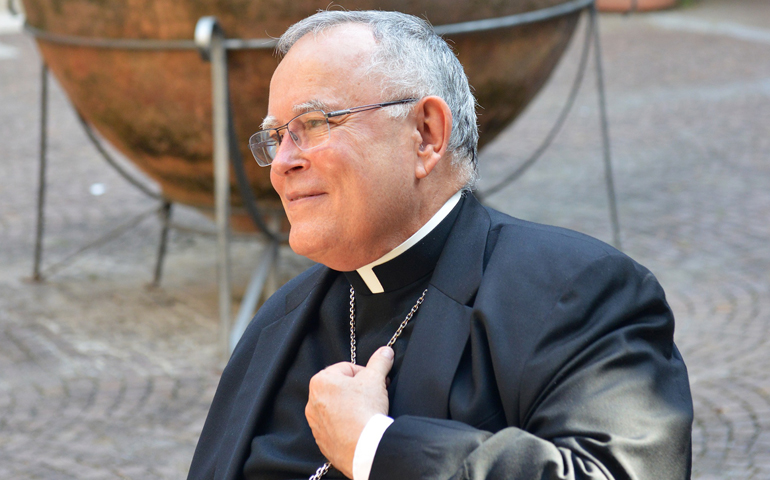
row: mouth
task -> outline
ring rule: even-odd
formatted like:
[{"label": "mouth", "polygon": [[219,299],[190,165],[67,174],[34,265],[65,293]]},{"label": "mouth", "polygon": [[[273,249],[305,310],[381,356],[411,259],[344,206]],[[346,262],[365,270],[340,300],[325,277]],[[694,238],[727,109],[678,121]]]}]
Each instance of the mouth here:
[{"label": "mouth", "polygon": [[318,198],[326,193],[320,192],[293,192],[286,195],[287,203],[292,203],[297,202],[302,200]]}]

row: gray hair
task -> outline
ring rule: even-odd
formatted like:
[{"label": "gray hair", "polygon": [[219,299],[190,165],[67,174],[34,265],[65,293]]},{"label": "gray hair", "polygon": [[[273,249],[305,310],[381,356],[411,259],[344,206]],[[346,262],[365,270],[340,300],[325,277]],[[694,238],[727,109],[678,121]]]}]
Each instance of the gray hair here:
[{"label": "gray hair", "polygon": [[[386,97],[382,101],[437,95],[447,103],[454,118],[448,148],[452,164],[458,169],[458,176],[466,190],[472,188],[477,178],[477,154],[478,132],[476,112],[476,103],[463,68],[450,46],[434,32],[430,24],[420,18],[398,12],[374,11],[321,11],[291,26],[281,37],[276,48],[280,55],[285,55],[298,40],[309,33],[317,35],[333,27],[348,23],[364,24],[370,27],[378,45],[373,55],[368,71],[372,78],[381,78],[381,88]],[[391,115],[398,117],[406,116],[410,110],[410,105],[401,105],[388,108]]]}]

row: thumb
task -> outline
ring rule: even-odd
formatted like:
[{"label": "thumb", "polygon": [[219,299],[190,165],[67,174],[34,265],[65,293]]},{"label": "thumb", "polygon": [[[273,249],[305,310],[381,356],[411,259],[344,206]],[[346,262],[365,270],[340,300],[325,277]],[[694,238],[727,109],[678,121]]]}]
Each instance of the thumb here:
[{"label": "thumb", "polygon": [[394,352],[392,348],[386,346],[378,349],[370,358],[365,369],[373,371],[380,375],[383,379],[386,378],[393,365],[394,359]]}]

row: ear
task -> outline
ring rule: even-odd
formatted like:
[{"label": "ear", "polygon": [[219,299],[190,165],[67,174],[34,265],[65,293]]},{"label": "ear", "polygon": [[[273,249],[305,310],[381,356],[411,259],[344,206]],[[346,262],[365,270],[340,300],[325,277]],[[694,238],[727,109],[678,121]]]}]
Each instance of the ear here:
[{"label": "ear", "polygon": [[452,115],[449,107],[444,100],[436,96],[429,96],[421,99],[415,109],[416,114],[417,140],[415,147],[417,151],[417,162],[415,166],[415,174],[418,179],[422,179],[428,176],[441,159],[446,154],[452,127]]}]

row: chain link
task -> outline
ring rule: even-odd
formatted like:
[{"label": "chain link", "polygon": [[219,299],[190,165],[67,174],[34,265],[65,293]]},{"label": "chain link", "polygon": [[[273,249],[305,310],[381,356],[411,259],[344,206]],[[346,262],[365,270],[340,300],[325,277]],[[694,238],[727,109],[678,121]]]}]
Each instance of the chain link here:
[{"label": "chain link", "polygon": [[[355,291],[351,284],[350,289],[350,355],[352,364],[356,364],[356,345],[355,322]],[[394,334],[385,346],[392,347],[423,302],[428,290],[426,287],[415,304],[400,325]],[[327,473],[332,464],[328,461],[316,470],[316,472],[307,480],[319,480]]]},{"label": "chain link", "polygon": [[393,346],[400,335],[418,309],[422,303],[427,293],[428,289],[426,288],[420,297],[400,325],[394,334],[389,341],[386,346],[391,347]]},{"label": "chain link", "polygon": [[331,466],[331,463],[327,461],[327,462],[317,469],[315,473],[310,477],[309,476],[309,480],[320,480],[328,471]]},{"label": "chain link", "polygon": [[356,345],[355,322],[355,294],[353,286],[351,284],[350,289],[350,310],[349,308],[350,316],[350,362],[355,365],[356,363]]}]

